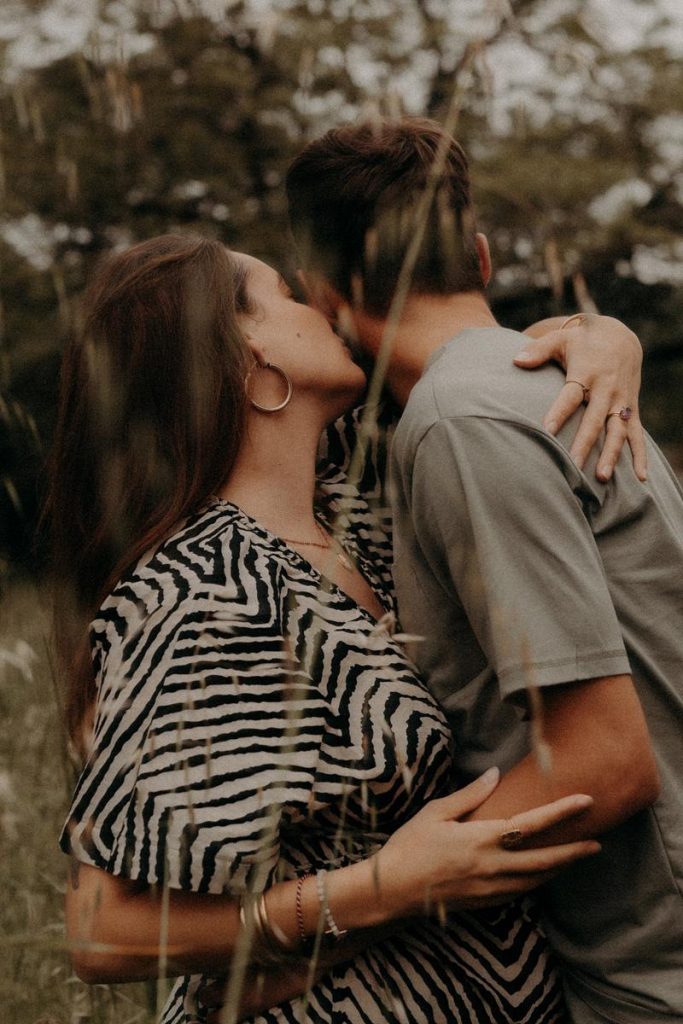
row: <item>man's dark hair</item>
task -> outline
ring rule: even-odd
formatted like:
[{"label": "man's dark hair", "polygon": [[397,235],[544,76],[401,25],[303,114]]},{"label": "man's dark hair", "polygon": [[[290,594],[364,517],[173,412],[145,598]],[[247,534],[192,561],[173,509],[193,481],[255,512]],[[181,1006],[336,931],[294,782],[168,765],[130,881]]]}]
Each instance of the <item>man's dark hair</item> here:
[{"label": "man's dark hair", "polygon": [[[427,188],[434,187],[423,240],[412,276],[410,290],[415,293],[442,294],[484,290],[475,240],[475,227],[466,154],[454,138],[446,138],[439,123],[418,117],[350,124],[332,130],[306,146],[288,169],[286,184],[291,228],[304,269],[319,271],[349,301],[380,317],[387,314],[408,246],[415,233],[417,207]],[[436,168],[439,151],[447,143],[441,170]]]}]

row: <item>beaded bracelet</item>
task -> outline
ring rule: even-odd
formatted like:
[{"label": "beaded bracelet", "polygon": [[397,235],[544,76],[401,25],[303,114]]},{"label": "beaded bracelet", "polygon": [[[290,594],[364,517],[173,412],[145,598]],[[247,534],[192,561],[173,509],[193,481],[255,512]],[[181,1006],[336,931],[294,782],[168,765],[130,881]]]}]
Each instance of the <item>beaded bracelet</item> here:
[{"label": "beaded bracelet", "polygon": [[332,934],[335,939],[340,939],[347,934],[347,930],[343,930],[338,927],[335,921],[330,908],[328,899],[326,879],[327,873],[326,869],[320,869],[316,875],[316,885],[321,908],[326,927],[325,934]]}]

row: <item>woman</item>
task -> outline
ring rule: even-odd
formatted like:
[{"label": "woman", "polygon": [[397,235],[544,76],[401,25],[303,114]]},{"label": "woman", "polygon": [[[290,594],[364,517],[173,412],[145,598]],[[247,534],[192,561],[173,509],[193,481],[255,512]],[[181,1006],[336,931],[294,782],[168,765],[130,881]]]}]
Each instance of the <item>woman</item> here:
[{"label": "woman", "polygon": [[252,1021],[560,1021],[562,1016],[558,983],[535,925],[514,902],[493,910],[477,910],[533,888],[561,866],[600,848],[592,841],[526,851],[519,842],[588,807],[589,797],[569,797],[506,822],[461,823],[497,784],[496,769],[454,794],[447,723],[387,625],[394,610],[385,541],[361,500],[355,500],[344,537],[333,539],[324,490],[316,490],[315,461],[320,432],[360,396],[365,377],[321,314],[296,302],[278,275],[266,265],[205,240],[165,236],[112,257],[96,276],[86,299],[83,336],[66,353],[50,498],[56,578],[68,584],[57,606],[57,631],[72,687],[68,716],[75,741],[90,749],[61,842],[73,857],[67,904],[67,925],[77,972],[92,981],[179,975],[163,1015],[164,1022],[204,1020],[197,996],[202,977],[232,975],[227,994],[230,1014],[251,1013]]}]

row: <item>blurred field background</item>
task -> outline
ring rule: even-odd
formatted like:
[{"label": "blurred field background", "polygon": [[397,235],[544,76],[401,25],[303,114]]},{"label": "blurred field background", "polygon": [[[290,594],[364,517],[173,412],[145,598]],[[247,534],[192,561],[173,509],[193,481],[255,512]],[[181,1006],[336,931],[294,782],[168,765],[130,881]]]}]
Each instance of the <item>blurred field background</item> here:
[{"label": "blurred field background", "polygon": [[73,780],[47,648],[47,610],[41,575],[44,553],[32,543],[45,457],[53,427],[60,350],[78,320],[78,294],[97,253],[167,230],[198,231],[270,261],[289,274],[296,268],[287,234],[282,180],[287,163],[309,137],[363,112],[443,115],[455,91],[461,100],[458,134],[471,155],[481,226],[490,236],[497,273],[491,297],[502,323],[518,328],[545,315],[595,309],[621,318],[639,333],[645,352],[643,419],[679,471],[683,470],[683,11],[678,0],[305,0],[4,0],[0,9],[0,885],[0,1014],[5,1024],[121,1024],[154,1020],[155,987],[86,988],[71,976],[62,948],[63,860],[55,843]]}]

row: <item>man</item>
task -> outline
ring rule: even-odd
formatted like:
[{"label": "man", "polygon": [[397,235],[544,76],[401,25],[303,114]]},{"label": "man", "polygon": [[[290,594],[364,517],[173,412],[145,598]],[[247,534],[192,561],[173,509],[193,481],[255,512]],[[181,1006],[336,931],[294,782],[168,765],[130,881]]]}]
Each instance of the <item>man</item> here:
[{"label": "man", "polygon": [[[595,800],[593,811],[560,832],[568,838],[603,833],[603,853],[563,874],[543,895],[549,933],[562,962],[571,1015],[576,1024],[683,1020],[683,817],[679,766],[683,717],[683,497],[670,469],[649,440],[650,482],[638,481],[624,460],[597,481],[593,456],[582,470],[569,453],[576,422],[569,421],[555,437],[540,425],[557,388],[559,371],[551,366],[527,376],[511,364],[522,338],[498,326],[483,296],[491,271],[487,242],[475,229],[465,153],[432,122],[406,120],[341,128],[310,144],[291,167],[287,182],[292,227],[303,262],[303,279],[313,302],[350,326],[365,352],[378,356],[394,292],[407,258],[414,261],[405,303],[393,308],[387,386],[405,410],[393,442],[395,570],[403,628],[422,636],[417,660],[452,718],[458,761],[465,777],[497,763],[507,774],[477,816],[511,818],[506,842],[516,842],[515,813],[570,792],[588,792]],[[627,430],[630,409],[610,410],[608,438]],[[543,733],[532,754],[532,729]]]}]

